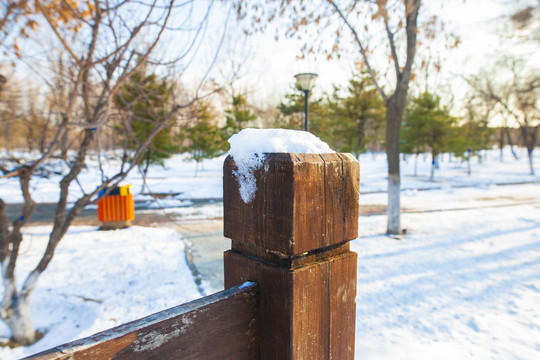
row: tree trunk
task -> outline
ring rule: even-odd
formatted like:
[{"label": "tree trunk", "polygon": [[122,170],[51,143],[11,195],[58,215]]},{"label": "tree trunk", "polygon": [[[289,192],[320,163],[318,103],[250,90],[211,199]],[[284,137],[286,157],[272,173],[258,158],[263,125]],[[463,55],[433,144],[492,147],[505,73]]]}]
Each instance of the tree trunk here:
[{"label": "tree trunk", "polygon": [[20,218],[13,222],[10,229],[5,210],[5,204],[0,200],[0,231],[2,234],[0,237],[3,253],[0,257],[2,264],[2,277],[4,289],[3,299],[0,310],[2,318],[11,329],[13,341],[24,346],[33,343],[35,335],[30,309],[30,299],[34,287],[26,287],[19,293],[16,286],[15,269],[20,247],[23,237],[21,230],[26,223],[30,220],[35,210],[36,206],[30,194],[30,181],[33,171],[31,167],[24,167],[20,169],[19,179],[24,200],[24,204],[22,209]]},{"label": "tree trunk", "polygon": [[0,198],[0,265],[4,265],[4,261],[8,254],[9,244],[8,238],[9,234],[9,225],[10,227],[9,221],[7,217],[7,207],[4,201]]},{"label": "tree trunk", "polygon": [[532,149],[527,149],[528,154],[528,158],[530,170],[530,174],[533,175],[535,175],[533,159],[533,152],[534,148],[530,148]]},{"label": "tree trunk", "polygon": [[361,154],[364,148],[365,130],[365,128],[366,118],[363,116],[357,119],[357,121],[358,127],[357,125],[358,139],[358,140],[356,148],[358,156],[360,154]]},{"label": "tree trunk", "polygon": [[34,124],[29,124],[27,127],[28,132],[27,141],[27,146],[29,151],[32,152],[35,148],[35,141],[34,128]]},{"label": "tree trunk", "polygon": [[418,176],[417,175],[417,166],[419,153],[416,153],[415,157],[414,170],[414,177]]},{"label": "tree trunk", "polygon": [[500,129],[499,143],[500,153],[500,162],[503,162],[504,146],[504,129],[502,126]]},{"label": "tree trunk", "polygon": [[[2,279],[4,290],[3,299],[1,307],[1,316],[10,329],[12,335],[11,340],[20,345],[29,345],[33,343],[35,339],[35,332],[30,307],[30,298],[33,290],[18,293],[16,286],[15,278],[13,273],[3,261],[2,268]],[[12,262],[14,260],[10,257],[9,261]],[[3,260],[8,263],[7,259]]]},{"label": "tree trunk", "polygon": [[[148,156],[146,160],[144,160],[144,169],[141,169],[141,168],[140,164],[138,167],[140,172],[143,179],[143,185],[142,183],[140,194],[143,194],[146,188],[148,187],[147,182],[147,175],[149,168],[150,164],[150,160]],[[151,191],[152,190],[148,189],[148,192],[151,193]]]},{"label": "tree trunk", "polygon": [[387,226],[387,234],[401,234],[400,211],[400,179],[399,144],[401,120],[404,106],[400,108],[396,93],[388,99],[387,106],[387,112],[386,116],[387,126],[386,132],[387,140],[388,183]]},{"label": "tree trunk", "polygon": [[61,158],[66,161],[67,161],[68,143],[68,130],[66,129],[63,134],[60,145],[61,153]]},{"label": "tree trunk", "polygon": [[431,169],[430,174],[430,181],[433,182],[434,180],[434,176],[435,170],[437,166],[436,167],[437,159],[436,161],[437,154],[436,156],[433,152],[432,155]]},{"label": "tree trunk", "polygon": [[522,126],[520,127],[524,145],[527,149],[528,159],[530,170],[530,175],[535,175],[534,167],[533,154],[534,149],[536,145],[537,135],[537,127],[527,126]]},{"label": "tree trunk", "polygon": [[388,218],[387,225],[387,233],[397,235],[401,233],[400,212],[400,178],[399,174],[389,174],[388,179],[388,201],[387,214]]},{"label": "tree trunk", "polygon": [[41,154],[45,153],[47,145],[47,134],[49,131],[49,123],[50,121],[48,117],[47,119],[43,124],[40,129],[41,133],[38,144],[39,150]]},{"label": "tree trunk", "polygon": [[508,127],[504,127],[505,132],[509,146],[510,146],[511,152],[515,159],[516,160],[520,159],[519,158],[516,152],[515,152],[513,140],[512,138]]},{"label": "tree trunk", "polygon": [[22,345],[29,345],[33,343],[35,339],[35,333],[30,308],[30,295],[26,295],[20,294],[21,295],[14,296],[12,302],[11,306],[7,313],[6,323],[8,324],[12,333],[12,340],[16,343]]}]

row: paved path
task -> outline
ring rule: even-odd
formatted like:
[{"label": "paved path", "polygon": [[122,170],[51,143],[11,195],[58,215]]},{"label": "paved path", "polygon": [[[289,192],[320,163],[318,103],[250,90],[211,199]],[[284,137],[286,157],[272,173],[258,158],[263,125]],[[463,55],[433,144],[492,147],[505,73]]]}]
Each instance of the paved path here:
[{"label": "paved path", "polygon": [[223,252],[230,249],[231,245],[231,241],[223,236],[223,221],[219,219],[211,220],[200,220],[168,225],[175,229],[184,239],[187,247],[186,252],[187,259],[195,278],[200,291],[205,294],[209,294],[224,289],[223,268]]}]

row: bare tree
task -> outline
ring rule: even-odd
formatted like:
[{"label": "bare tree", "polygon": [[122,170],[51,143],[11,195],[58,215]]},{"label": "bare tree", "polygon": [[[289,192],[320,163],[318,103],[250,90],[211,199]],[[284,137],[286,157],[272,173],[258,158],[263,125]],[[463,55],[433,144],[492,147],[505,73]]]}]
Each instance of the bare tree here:
[{"label": "bare tree", "polygon": [[[305,53],[316,52],[325,54],[328,58],[339,57],[345,46],[343,39],[349,44],[352,37],[356,52],[384,101],[386,109],[386,144],[388,167],[388,213],[387,234],[401,234],[400,209],[400,167],[399,163],[400,127],[406,104],[409,84],[413,75],[412,70],[416,53],[418,34],[424,29],[418,25],[418,17],[422,0],[370,1],[340,1],[328,0],[322,4],[305,1],[266,1],[264,5],[259,2],[250,2],[239,0],[237,6],[239,17],[249,19],[251,27],[247,32],[266,29],[268,23],[280,20],[285,16],[289,17],[290,25],[284,36],[291,37],[298,34],[301,29],[314,28],[316,32],[306,33],[306,44],[301,51]],[[428,30],[424,31],[426,37],[432,36],[434,32],[432,28],[436,22],[431,19],[427,21]],[[329,35],[335,40],[331,47],[326,47],[321,39],[328,39]],[[386,63],[387,58],[391,71],[378,65]],[[387,50],[382,53],[376,49],[382,46]]]},{"label": "bare tree", "polygon": [[[523,144],[527,149],[529,164],[530,174],[535,175],[533,153],[538,141],[538,130],[540,126],[540,110],[539,106],[540,90],[540,74],[538,69],[526,70],[519,59],[506,57],[499,61],[489,73],[484,71],[467,79],[468,83],[475,92],[487,102],[493,104],[506,117],[511,119],[519,128]],[[497,78],[491,74],[498,74]]]},{"label": "bare tree", "polygon": [[[58,21],[49,7],[55,5],[52,1],[34,1],[35,11],[31,15],[40,20],[54,36],[53,46],[58,45],[62,47],[72,68],[60,78],[60,87],[68,90],[64,98],[57,102],[54,112],[59,118],[53,137],[45,145],[42,154],[37,158],[14,167],[0,166],[0,178],[18,178],[24,202],[20,216],[10,224],[6,215],[4,201],[0,200],[0,258],[4,288],[3,299],[0,306],[1,316],[10,327],[14,341],[20,344],[28,344],[34,341],[35,333],[30,312],[30,302],[40,275],[45,271],[53,258],[56,249],[73,221],[86,206],[99,200],[98,194],[105,189],[104,196],[136,167],[152,140],[161,130],[170,125],[170,119],[196,101],[196,96],[185,102],[174,102],[154,125],[147,138],[139,142],[137,149],[131,150],[125,148],[121,163],[113,172],[101,168],[103,183],[96,188],[83,189],[83,194],[68,208],[68,197],[71,185],[77,182],[102,130],[112,126],[119,117],[114,104],[114,99],[119,90],[144,63],[159,67],[162,62],[155,58],[159,44],[167,35],[169,28],[185,30],[184,34],[193,34],[184,43],[178,44],[181,54],[175,53],[176,59],[166,59],[170,65],[179,62],[196,49],[202,29],[208,18],[212,3],[207,3],[200,18],[191,17],[196,2],[187,1],[176,4],[174,0],[164,2],[155,0],[144,1],[94,0],[83,3],[77,8],[73,7],[76,2],[63,1],[59,4],[70,14],[70,22]],[[21,230],[29,221],[36,208],[30,185],[33,178],[39,176],[41,167],[59,150],[62,139],[69,129],[78,133],[78,138],[75,155],[69,160],[70,167],[59,183],[60,192],[52,228],[46,249],[36,267],[28,274],[21,287],[17,287],[15,272],[20,246],[23,239]],[[170,22],[176,17],[177,22],[173,27]]]}]

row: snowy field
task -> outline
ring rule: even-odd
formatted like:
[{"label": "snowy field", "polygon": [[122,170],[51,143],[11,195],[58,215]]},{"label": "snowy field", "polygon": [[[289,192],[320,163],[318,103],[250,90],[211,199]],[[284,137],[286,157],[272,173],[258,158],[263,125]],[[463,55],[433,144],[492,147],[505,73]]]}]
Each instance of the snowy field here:
[{"label": "snowy field", "polygon": [[[352,243],[352,250],[358,253],[358,279],[356,359],[540,359],[540,232],[540,184],[478,190],[485,196],[505,195],[508,189],[513,193],[538,194],[536,204],[451,211],[404,214],[401,219],[408,230],[408,235],[398,242],[380,234],[385,225],[385,216],[360,217],[360,238]],[[456,207],[463,205],[445,194],[434,194],[448,205]],[[425,191],[416,198],[420,202],[433,194]]]},{"label": "snowy field", "polygon": [[[450,161],[447,155],[441,156],[440,169],[436,171],[434,181],[429,181],[431,163],[429,155],[419,157],[417,175],[413,177],[414,171],[414,156],[408,156],[401,162],[402,190],[410,192],[425,189],[447,189],[451,187],[488,186],[500,184],[540,181],[540,151],[536,150],[536,176],[529,175],[526,151],[518,148],[519,160],[513,160],[509,151],[505,152],[504,162],[499,162],[499,151],[485,152],[484,159],[480,164],[476,157],[471,160],[472,175],[467,177],[467,164],[455,158]],[[148,188],[142,189],[142,180],[138,171],[133,171],[124,183],[133,185],[132,190],[136,200],[151,200],[149,196],[142,195],[150,190],[155,193],[175,194],[167,199],[167,206],[172,206],[176,203],[180,206],[187,205],[185,200],[222,198],[222,169],[224,157],[204,161],[197,172],[195,163],[187,160],[186,156],[178,155],[165,162],[165,167],[151,167],[148,176]],[[381,153],[361,155],[361,193],[386,192],[386,155]],[[35,202],[57,202],[59,197],[58,185],[60,177],[53,172],[67,172],[67,168],[63,161],[50,165],[50,177],[31,181],[31,186]],[[92,190],[100,184],[101,176],[97,171],[98,163],[97,157],[91,157],[79,180],[84,191]],[[17,179],[11,179],[0,179],[0,197],[7,203],[23,202]],[[113,159],[106,159],[101,156],[104,169],[110,173],[117,161]],[[73,184],[70,189],[71,202],[81,195],[79,184]]]},{"label": "snowy field", "polygon": [[[402,224],[408,233],[400,241],[385,235],[386,216],[361,216],[359,220],[360,238],[352,242],[352,249],[358,253],[358,281],[356,359],[540,359],[540,189],[540,176],[530,176],[525,152],[517,162],[507,154],[503,163],[499,162],[497,151],[487,153],[481,165],[475,158],[472,163],[472,175],[467,177],[467,165],[443,158],[433,182],[428,182],[430,161],[419,158],[418,177],[413,176],[414,158],[402,162],[402,206],[412,212],[402,215]],[[16,359],[111,327],[190,300],[200,296],[185,259],[184,243],[178,234],[167,228],[133,228],[103,233],[92,227],[77,226],[72,228],[57,250],[57,254],[38,284],[32,307],[36,327],[46,333],[43,339],[32,346],[14,349],[0,348],[0,359]],[[196,177],[194,164],[178,157],[168,161],[165,169],[153,168],[150,173],[150,187],[154,192],[181,193],[174,197],[178,202],[201,198],[221,198],[223,158],[206,161]],[[361,157],[361,205],[379,205],[385,203],[385,156],[368,154]],[[18,277],[20,282],[44,249],[48,226],[26,228]],[[52,177],[34,184],[40,201],[54,202],[57,195],[53,187],[58,178]],[[0,197],[9,202],[21,201],[13,181],[0,180]],[[94,187],[100,177],[88,170],[83,186]],[[140,180],[133,176],[128,182],[134,184],[134,192],[139,193]],[[8,329],[0,324],[0,337],[9,335]],[[209,206],[209,216],[216,216],[215,206]]]}]

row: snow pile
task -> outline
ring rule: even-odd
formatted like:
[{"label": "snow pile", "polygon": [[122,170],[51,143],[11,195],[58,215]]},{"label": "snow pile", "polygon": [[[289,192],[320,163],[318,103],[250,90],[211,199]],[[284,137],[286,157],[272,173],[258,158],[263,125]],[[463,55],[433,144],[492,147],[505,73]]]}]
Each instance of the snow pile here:
[{"label": "snow pile", "polygon": [[245,129],[234,135],[228,140],[231,146],[229,154],[234,160],[238,170],[234,172],[239,184],[240,194],[244,202],[248,203],[252,200],[257,189],[256,181],[253,175],[253,171],[259,169],[264,162],[266,153],[306,153],[310,154],[319,153],[332,153],[334,152],[328,145],[312,134],[304,131],[277,129]]}]

